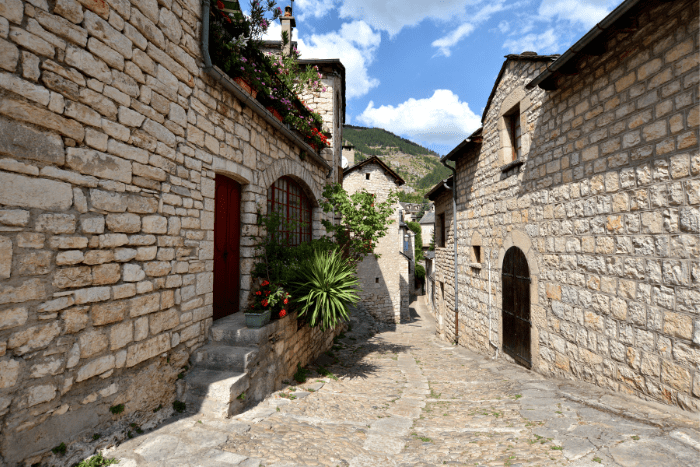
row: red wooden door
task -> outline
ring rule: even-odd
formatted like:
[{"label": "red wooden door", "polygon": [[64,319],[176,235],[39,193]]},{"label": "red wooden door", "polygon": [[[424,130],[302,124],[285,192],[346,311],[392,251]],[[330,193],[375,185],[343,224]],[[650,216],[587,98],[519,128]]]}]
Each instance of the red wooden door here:
[{"label": "red wooden door", "polygon": [[216,175],[215,182],[216,191],[214,237],[214,280],[213,319],[216,320],[230,315],[239,311],[240,279],[240,223],[241,185],[234,181],[222,175]]}]

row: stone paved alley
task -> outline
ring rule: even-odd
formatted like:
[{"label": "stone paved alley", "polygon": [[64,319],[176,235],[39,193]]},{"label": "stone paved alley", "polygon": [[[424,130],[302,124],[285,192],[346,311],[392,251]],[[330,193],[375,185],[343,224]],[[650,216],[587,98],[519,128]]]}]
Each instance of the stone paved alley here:
[{"label": "stone paved alley", "polygon": [[412,322],[390,329],[373,327],[364,316],[354,316],[351,330],[335,345],[332,357],[322,357],[337,380],[310,372],[308,382],[274,393],[254,409],[228,420],[209,420],[194,416],[175,418],[163,426],[139,436],[105,453],[122,460],[119,467],[172,466],[430,466],[434,465],[533,466],[537,465],[614,466],[697,466],[700,450],[697,415],[605,392],[594,386],[543,378],[516,365],[499,360],[495,361],[436,340],[432,319],[420,300],[412,304]]}]

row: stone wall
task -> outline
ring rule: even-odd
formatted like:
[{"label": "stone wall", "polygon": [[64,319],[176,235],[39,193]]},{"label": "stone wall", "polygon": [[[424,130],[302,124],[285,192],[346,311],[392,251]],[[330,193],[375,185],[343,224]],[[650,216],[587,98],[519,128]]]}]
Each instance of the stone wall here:
[{"label": "stone wall", "polygon": [[294,313],[282,319],[271,321],[265,334],[266,338],[264,342],[259,342],[258,353],[255,363],[247,369],[249,385],[245,390],[245,397],[240,400],[241,410],[256,405],[272,392],[282,388],[292,380],[299,367],[304,367],[313,362],[333,346],[333,339],[348,327],[344,324],[336,328],[323,331],[317,326],[313,328],[307,325],[300,326],[296,319],[298,314]]},{"label": "stone wall", "polygon": [[[259,207],[264,213],[267,188],[281,175],[295,177],[315,201],[328,179],[328,170],[309,159],[300,160],[298,148],[201,71],[201,6],[198,0],[31,0],[0,1],[0,254],[0,464],[33,459],[56,445],[114,423],[109,407],[124,403],[123,419],[147,419],[155,409],[175,399],[175,380],[193,350],[204,343],[212,320],[213,246],[215,174],[227,175],[242,184],[241,303],[246,303],[258,227],[255,216]],[[314,209],[314,235],[322,233],[319,211]]]},{"label": "stone wall", "polygon": [[[683,1],[643,6],[635,30],[620,32],[607,38],[606,54],[579,59],[578,74],[562,78],[556,91],[523,88],[545,68],[546,59],[509,60],[485,117],[482,144],[458,158],[458,235],[460,287],[460,344],[482,352],[494,352],[489,345],[490,326],[495,347],[501,347],[502,337],[500,269],[506,250],[515,245],[526,254],[531,277],[532,362],[534,371],[553,376],[582,379],[607,388],[696,410],[700,409],[700,307],[700,262],[700,155],[698,151],[698,12],[696,3]],[[504,115],[514,103],[520,103],[524,166],[504,171]],[[450,244],[436,252],[437,278],[451,277]],[[485,255],[480,267],[471,267],[472,247],[478,241]],[[447,316],[453,315],[453,292],[446,282]],[[452,340],[454,332],[445,318],[445,337]],[[492,275],[491,290],[488,286],[489,262]]]},{"label": "stone wall", "polygon": [[[393,215],[389,218],[392,222],[386,236],[379,240],[374,251],[381,256],[379,260],[370,255],[366,257],[358,266],[357,272],[361,289],[360,295],[362,304],[371,315],[380,321],[396,323],[400,322],[402,314],[402,305],[404,298],[408,301],[408,293],[402,293],[403,286],[408,276],[408,259],[401,254],[403,247],[403,230],[398,227],[400,206],[397,202]],[[385,202],[390,192],[397,189],[397,183],[394,177],[385,173],[383,168],[376,164],[370,162],[344,176],[343,187],[350,195],[363,189],[376,195],[377,202]],[[368,173],[371,179],[365,178]],[[406,303],[406,312],[408,307]]]}]

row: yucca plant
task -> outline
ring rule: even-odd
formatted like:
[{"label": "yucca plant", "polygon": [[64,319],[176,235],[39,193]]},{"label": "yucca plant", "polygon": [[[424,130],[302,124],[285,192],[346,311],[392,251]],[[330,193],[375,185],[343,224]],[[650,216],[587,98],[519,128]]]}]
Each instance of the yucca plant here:
[{"label": "yucca plant", "polygon": [[297,278],[292,284],[293,289],[292,296],[298,307],[300,317],[307,315],[310,326],[320,325],[321,331],[335,327],[341,322],[349,319],[348,305],[357,303],[359,299],[358,292],[358,282],[355,269],[343,256],[341,251],[336,249],[329,251],[315,251],[312,257],[304,260],[299,270]]}]

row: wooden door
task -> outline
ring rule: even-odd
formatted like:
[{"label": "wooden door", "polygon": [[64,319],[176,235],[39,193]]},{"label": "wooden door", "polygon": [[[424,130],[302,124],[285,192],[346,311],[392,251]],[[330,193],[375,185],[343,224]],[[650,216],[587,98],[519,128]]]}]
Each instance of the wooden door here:
[{"label": "wooden door", "polygon": [[531,282],[527,260],[521,249],[512,246],[506,253],[503,264],[502,273],[502,308],[503,330],[503,345],[504,351],[514,358],[519,363],[529,368],[531,367],[530,339],[531,335],[530,306],[530,286]]},{"label": "wooden door", "polygon": [[240,289],[240,223],[241,185],[231,179],[221,175],[216,175],[215,182],[215,213],[214,236],[214,280],[213,319],[216,320],[230,315],[239,311]]}]

